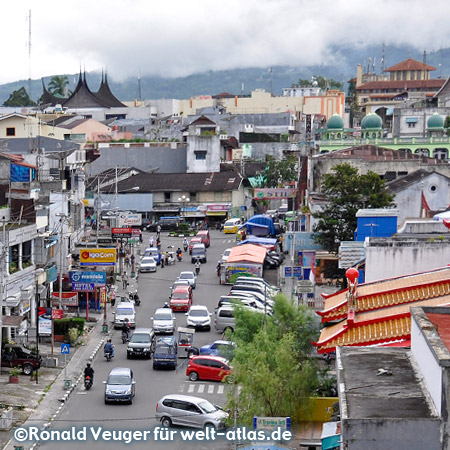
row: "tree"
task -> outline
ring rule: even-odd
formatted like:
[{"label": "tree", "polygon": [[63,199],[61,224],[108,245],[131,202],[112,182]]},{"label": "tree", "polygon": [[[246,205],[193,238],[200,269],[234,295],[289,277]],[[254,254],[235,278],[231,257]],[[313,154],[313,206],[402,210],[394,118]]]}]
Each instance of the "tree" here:
[{"label": "tree", "polygon": [[446,131],[446,134],[449,135],[450,135],[450,116],[446,116],[445,122],[444,123],[444,127]]},{"label": "tree", "polygon": [[296,419],[300,409],[307,410],[309,397],[317,390],[320,385],[316,360],[311,357],[311,343],[317,336],[313,315],[307,308],[297,308],[283,295],[278,295],[275,300],[273,315],[265,318],[263,314],[247,310],[236,304],[235,308],[236,326],[232,339],[238,344],[232,361],[233,373],[229,381],[236,388],[229,393],[227,407],[239,411],[239,425],[249,425],[254,416],[289,416]]},{"label": "tree", "polygon": [[316,234],[315,239],[328,251],[337,254],[340,242],[353,240],[354,232],[356,228],[356,212],[363,208],[381,208],[393,206],[393,196],[389,194],[382,179],[375,173],[371,171],[363,175],[358,174],[358,169],[347,163],[337,165],[331,169],[331,173],[325,174],[321,184],[322,193],[327,197],[327,205],[320,211],[312,215],[318,221],[313,230]]},{"label": "tree", "polygon": [[25,88],[21,86],[21,88],[12,92],[9,97],[4,103],[3,106],[19,107],[20,106],[34,106],[37,104],[32,100],[31,100]]},{"label": "tree", "polygon": [[48,84],[48,88],[51,93],[62,98],[66,97],[67,92],[67,88],[69,84],[69,80],[68,80],[67,76],[53,76]]},{"label": "tree", "polygon": [[297,168],[297,159],[295,155],[291,154],[279,161],[276,160],[273,156],[269,155],[266,156],[266,160],[267,164],[264,173],[264,186],[272,188],[281,187],[285,182],[297,181],[298,177]]},{"label": "tree", "polygon": [[293,83],[291,87],[295,88],[296,87],[304,87],[312,85],[313,81],[317,81],[317,86],[322,89],[326,89],[343,90],[343,83],[333,79],[329,77],[329,79],[319,75],[314,75],[311,80],[305,79],[299,79],[297,83]]}]

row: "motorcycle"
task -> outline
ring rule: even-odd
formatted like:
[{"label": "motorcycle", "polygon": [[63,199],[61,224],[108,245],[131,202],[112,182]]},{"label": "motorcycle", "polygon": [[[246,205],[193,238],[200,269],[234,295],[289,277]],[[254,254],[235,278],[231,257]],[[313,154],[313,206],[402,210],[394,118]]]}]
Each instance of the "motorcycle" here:
[{"label": "motorcycle", "polygon": [[134,297],[134,302],[136,306],[140,306],[141,302],[140,298],[139,298],[138,294],[135,294]]},{"label": "motorcycle", "polygon": [[182,253],[181,252],[177,254],[177,258],[180,263],[182,260]]},{"label": "motorcycle", "polygon": [[137,290],[133,290],[135,291],[129,291],[128,296],[129,294],[129,301],[131,302],[135,302],[136,297],[138,297]]},{"label": "motorcycle", "polygon": [[92,386],[93,382],[91,377],[87,375],[85,376],[84,385],[86,390],[89,390]]},{"label": "motorcycle", "polygon": [[107,362],[110,362],[113,357],[113,353],[112,350],[109,350],[104,352],[104,357],[105,357]]},{"label": "motorcycle", "polygon": [[188,248],[188,244],[186,243],[184,243],[183,246],[184,252],[187,252]]},{"label": "motorcycle", "polygon": [[200,272],[200,264],[196,264],[195,269],[196,276],[198,276]]},{"label": "motorcycle", "polygon": [[219,277],[220,277],[221,269],[221,261],[218,261],[218,263],[216,267],[217,275]]},{"label": "motorcycle", "polygon": [[129,340],[129,335],[124,331],[122,331],[122,343],[124,344],[128,342]]}]

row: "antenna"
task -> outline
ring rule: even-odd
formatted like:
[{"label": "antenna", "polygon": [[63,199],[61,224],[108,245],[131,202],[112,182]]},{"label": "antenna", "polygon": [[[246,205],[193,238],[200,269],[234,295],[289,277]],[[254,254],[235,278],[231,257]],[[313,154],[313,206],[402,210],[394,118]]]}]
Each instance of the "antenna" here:
[{"label": "antenna", "polygon": [[140,102],[142,100],[141,89],[141,84],[140,67],[138,70],[138,98]]},{"label": "antenna", "polygon": [[31,97],[31,9],[29,10],[28,21],[29,26],[28,35],[28,56],[29,62],[28,60],[29,65],[28,84],[28,92],[30,99]]},{"label": "antenna", "polygon": [[383,74],[385,69],[385,44],[383,41],[382,49],[381,66],[380,65],[381,74]]}]

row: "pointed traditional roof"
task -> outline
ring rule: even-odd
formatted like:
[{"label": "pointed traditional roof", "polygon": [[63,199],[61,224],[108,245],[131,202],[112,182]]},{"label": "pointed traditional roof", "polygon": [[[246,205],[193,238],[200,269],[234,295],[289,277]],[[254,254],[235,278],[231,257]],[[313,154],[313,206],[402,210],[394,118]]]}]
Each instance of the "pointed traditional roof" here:
[{"label": "pointed traditional roof", "polygon": [[341,320],[341,322],[323,329],[319,339],[315,344],[320,352],[326,352],[333,351],[337,346],[350,345],[365,346],[402,339],[409,339],[411,330],[410,308],[414,306],[441,306],[450,304],[450,267],[444,267],[421,273],[368,283],[360,285],[357,290],[358,294],[354,322],[350,324],[346,319],[348,311],[347,290],[342,290],[326,298],[323,312],[318,312],[322,317],[322,322],[336,321]]},{"label": "pointed traditional roof", "polygon": [[109,86],[107,79],[107,73],[103,76],[102,72],[102,81],[99,90],[94,95],[101,101],[103,105],[111,107],[127,107],[117,99],[112,93]]},{"label": "pointed traditional roof", "polygon": [[83,77],[80,71],[78,82],[72,94],[63,104],[64,107],[69,108],[78,108],[103,107],[107,105],[102,105],[100,100],[96,96],[89,88],[86,81],[86,76],[85,72]]},{"label": "pointed traditional roof", "polygon": [[53,106],[57,104],[62,104],[67,98],[56,96],[46,89],[43,78],[42,79],[42,85],[43,89],[42,102],[44,105],[49,104]]}]

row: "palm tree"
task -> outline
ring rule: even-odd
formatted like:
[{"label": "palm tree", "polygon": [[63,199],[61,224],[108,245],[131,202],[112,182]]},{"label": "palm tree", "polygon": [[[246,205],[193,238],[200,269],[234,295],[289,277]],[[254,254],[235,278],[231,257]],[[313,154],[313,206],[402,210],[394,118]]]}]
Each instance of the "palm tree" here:
[{"label": "palm tree", "polygon": [[69,85],[69,81],[67,77],[68,76],[54,76],[50,81],[48,87],[49,91],[54,95],[59,96],[63,98],[67,95],[67,86]]}]

